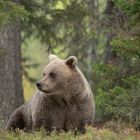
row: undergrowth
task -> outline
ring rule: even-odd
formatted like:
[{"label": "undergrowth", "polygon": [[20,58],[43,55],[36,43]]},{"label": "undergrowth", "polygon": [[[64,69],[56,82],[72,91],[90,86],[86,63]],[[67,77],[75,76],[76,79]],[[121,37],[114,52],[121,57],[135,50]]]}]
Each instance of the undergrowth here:
[{"label": "undergrowth", "polygon": [[64,133],[64,132],[59,133],[57,132],[53,132],[49,135],[46,135],[44,131],[42,130],[37,132],[27,133],[26,133],[22,131],[18,131],[15,133],[10,133],[1,131],[0,134],[0,140],[138,140],[140,139],[139,134],[131,130],[126,130],[118,132],[113,132],[112,130],[106,129],[97,129],[89,127],[87,127],[87,129],[86,134],[81,134],[75,135],[71,132]]}]

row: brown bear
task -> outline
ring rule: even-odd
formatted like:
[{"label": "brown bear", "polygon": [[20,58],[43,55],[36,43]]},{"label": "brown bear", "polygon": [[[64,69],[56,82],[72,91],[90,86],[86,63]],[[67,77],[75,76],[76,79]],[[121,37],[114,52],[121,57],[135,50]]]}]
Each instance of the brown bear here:
[{"label": "brown bear", "polygon": [[37,130],[43,127],[48,133],[55,129],[58,130],[62,130],[66,131],[71,130],[77,130],[83,133],[85,125],[92,125],[95,113],[95,106],[92,92],[88,83],[84,76],[77,66],[77,59],[75,56],[71,56],[65,60],[61,59],[54,55],[50,55],[48,64],[45,68],[43,72],[43,78],[36,83],[38,90],[29,102],[28,102],[16,109],[10,117],[5,130],[14,130],[17,128],[25,130]]}]

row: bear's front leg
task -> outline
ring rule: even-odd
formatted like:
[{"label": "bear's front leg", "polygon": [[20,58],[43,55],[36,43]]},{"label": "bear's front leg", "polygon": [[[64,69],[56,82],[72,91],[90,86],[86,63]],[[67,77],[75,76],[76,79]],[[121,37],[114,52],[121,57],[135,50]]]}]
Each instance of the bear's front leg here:
[{"label": "bear's front leg", "polygon": [[40,119],[33,119],[32,126],[32,130],[34,131],[39,130],[42,126],[42,120]]},{"label": "bear's front leg", "polygon": [[52,129],[54,129],[52,124],[50,120],[50,118],[49,120],[46,116],[46,119],[36,118],[38,119],[33,120],[32,129],[34,131],[36,131],[37,129],[37,131],[41,129],[43,129],[47,132],[50,132],[54,130]]},{"label": "bear's front leg", "polygon": [[19,129],[23,129],[25,127],[25,123],[23,118],[22,107],[22,106],[18,108],[12,113],[12,115],[10,117],[6,126],[6,131],[16,131],[14,130],[18,128]]}]

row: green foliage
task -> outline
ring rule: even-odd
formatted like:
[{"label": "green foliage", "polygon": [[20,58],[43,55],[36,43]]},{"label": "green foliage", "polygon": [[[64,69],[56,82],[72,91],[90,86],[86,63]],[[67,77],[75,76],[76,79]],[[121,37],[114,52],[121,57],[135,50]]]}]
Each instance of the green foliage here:
[{"label": "green foliage", "polygon": [[95,87],[96,89],[96,100],[97,114],[96,118],[103,120],[113,119],[118,120],[122,120],[128,122],[130,122],[135,125],[140,123],[140,118],[139,120],[140,112],[140,102],[139,104],[140,96],[140,39],[139,28],[137,28],[139,24],[140,3],[139,0],[128,1],[126,0],[115,0],[116,7],[124,13],[127,18],[123,21],[123,25],[122,28],[117,29],[119,28],[113,30],[114,34],[115,34],[110,42],[111,48],[111,52],[115,52],[115,56],[110,59],[109,63],[101,63],[93,66],[95,77],[97,84]]},{"label": "green foliage", "polygon": [[118,6],[130,16],[136,16],[136,17],[139,21],[140,13],[140,1],[138,0],[128,0],[130,1],[126,0],[114,0]]},{"label": "green foliage", "polygon": [[96,117],[99,119],[101,116],[101,119],[106,120],[110,119],[121,120],[129,122],[133,122],[139,123],[140,121],[139,119],[135,120],[140,114],[139,113],[140,109],[139,111],[140,102],[139,104],[140,94],[140,78],[139,67],[134,69],[135,68],[130,65],[124,66],[117,67],[119,66],[105,65],[99,65],[98,63],[97,67],[95,64],[94,72],[95,76],[98,81],[96,79],[97,84],[96,89],[96,104],[97,112]]},{"label": "green foliage", "polygon": [[[61,55],[65,56],[70,55],[75,55],[84,63],[80,63],[80,64],[87,65],[86,60],[84,59],[88,52],[87,49],[88,46],[92,46],[93,41],[95,37],[93,33],[91,32],[92,28],[93,21],[94,15],[93,11],[94,7],[94,2],[86,0],[87,1],[81,0],[83,1],[74,1],[76,0],[68,1],[60,0],[50,1],[46,0],[36,1],[29,0],[29,4],[25,1],[22,2],[22,3],[27,11],[31,12],[31,16],[29,18],[29,22],[25,24],[24,23],[23,29],[25,33],[25,38],[30,36],[33,32],[36,36],[36,38],[40,39],[42,43],[46,44],[46,48],[47,52],[55,53]],[[83,50],[83,53],[78,53]],[[97,44],[95,43],[94,47]]]},{"label": "green foliage", "polygon": [[130,58],[135,57],[140,57],[140,46],[139,48],[140,40],[138,39],[133,37],[129,38],[131,37],[127,38],[129,37],[125,37],[121,38],[117,38],[112,41],[112,45],[113,45],[115,50],[121,55],[125,55],[125,57],[130,57],[128,58],[132,57]]},{"label": "green foliage", "polygon": [[29,12],[26,11],[24,7],[25,6],[20,5],[16,3],[11,2],[7,0],[1,0],[0,3],[0,26],[3,26],[9,23],[14,22],[24,21],[27,20],[28,15],[29,17]]},{"label": "green foliage", "polygon": [[98,92],[100,95],[96,98],[97,104],[97,106],[103,110],[104,110],[105,114],[103,114],[107,117],[110,116],[108,117],[112,116],[113,119],[123,119],[128,120],[129,118],[130,113],[132,112],[131,107],[129,104],[130,104],[131,98],[130,98],[128,93],[127,95],[127,90],[120,87],[113,87],[115,88],[111,89],[108,91],[107,92],[100,90]]}]

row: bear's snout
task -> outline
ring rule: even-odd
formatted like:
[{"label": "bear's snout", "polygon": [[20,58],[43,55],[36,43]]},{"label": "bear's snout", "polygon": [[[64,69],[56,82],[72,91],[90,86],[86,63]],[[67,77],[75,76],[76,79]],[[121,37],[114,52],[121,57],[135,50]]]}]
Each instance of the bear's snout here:
[{"label": "bear's snout", "polygon": [[36,87],[41,91],[45,93],[49,93],[51,91],[47,90],[49,89],[47,84],[43,83],[43,81],[40,81],[36,82]]},{"label": "bear's snout", "polygon": [[36,82],[36,85],[38,89],[41,89],[41,83],[40,82]]}]

